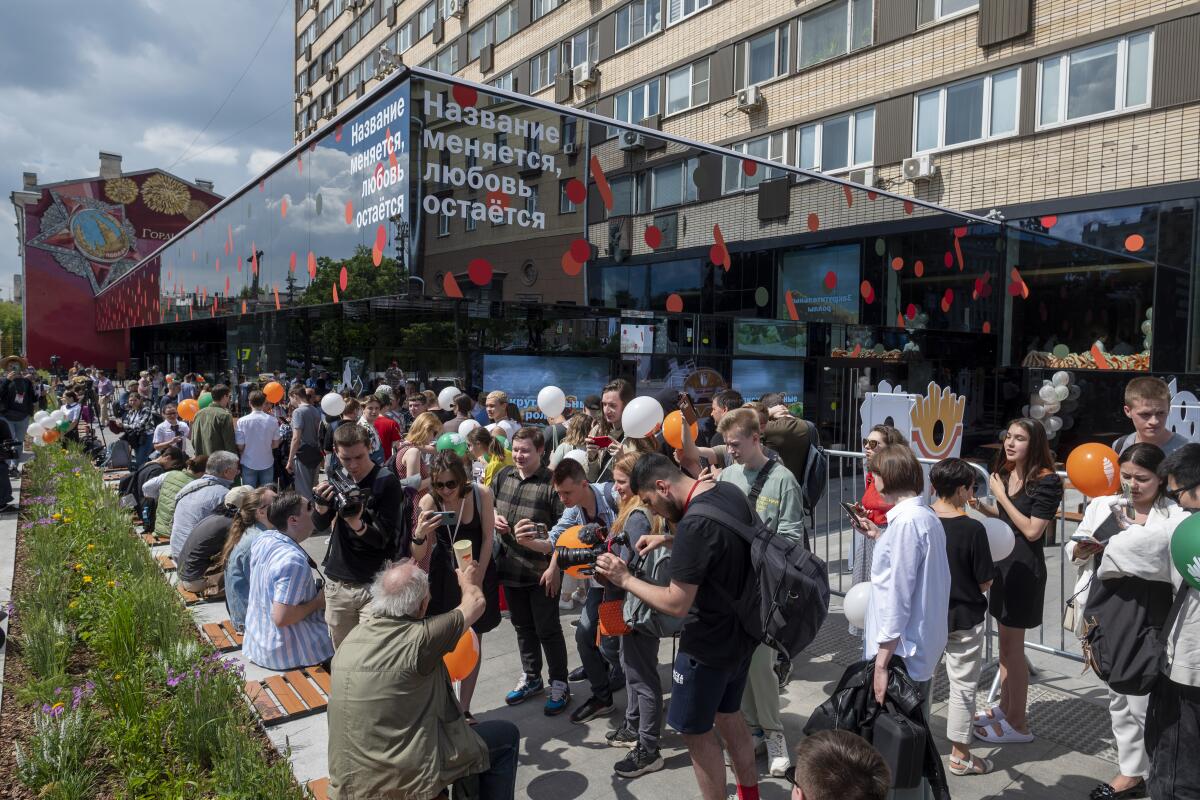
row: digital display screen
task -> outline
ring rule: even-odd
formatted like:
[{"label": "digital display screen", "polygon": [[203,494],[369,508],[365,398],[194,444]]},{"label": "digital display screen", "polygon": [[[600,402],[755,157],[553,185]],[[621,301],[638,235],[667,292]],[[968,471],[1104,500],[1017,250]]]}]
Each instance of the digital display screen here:
[{"label": "digital display screen", "polygon": [[785,403],[789,404],[803,401],[804,383],[804,361],[794,360],[734,359],[732,363],[732,387],[739,391],[747,401],[760,399],[763,395],[773,392],[784,393]]},{"label": "digital display screen", "polygon": [[526,355],[483,355],[483,386],[486,391],[504,390],[510,401],[521,409],[525,422],[544,423],[544,416],[537,407],[537,396],[541,389],[549,385],[557,386],[566,394],[568,408],[582,408],[584,398],[591,394],[598,394],[610,378],[610,362],[608,358],[549,357]]},{"label": "digital display screen", "polygon": [[858,322],[861,250],[858,244],[845,245],[812,247],[788,252],[783,255],[779,278],[780,298],[776,316],[786,319],[791,318],[791,311],[788,307],[789,294],[799,322],[827,322],[853,324]]}]

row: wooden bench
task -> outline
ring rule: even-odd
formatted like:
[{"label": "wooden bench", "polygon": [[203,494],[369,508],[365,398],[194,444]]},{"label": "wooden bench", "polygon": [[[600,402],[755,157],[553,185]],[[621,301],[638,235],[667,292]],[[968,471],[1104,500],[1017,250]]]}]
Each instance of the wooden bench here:
[{"label": "wooden bench", "polygon": [[306,784],[306,788],[314,800],[328,800],[329,780],[327,777],[309,780]]},{"label": "wooden bench", "polygon": [[156,560],[164,572],[174,571],[178,568],[176,563],[169,554],[162,554],[157,556],[156,555]]},{"label": "wooden bench", "polygon": [[300,670],[293,670],[256,681],[247,681],[243,690],[259,715],[264,725],[270,726],[316,714],[326,710],[329,691],[329,675],[322,667],[310,667]]},{"label": "wooden bench", "polygon": [[170,543],[170,536],[158,536],[152,533],[143,533],[141,536],[142,540],[147,544],[151,546],[156,546]]},{"label": "wooden bench", "polygon": [[243,645],[243,634],[237,632],[230,620],[225,620],[219,623],[207,623],[202,626],[202,631],[219,652],[227,652],[238,649]]},{"label": "wooden bench", "polygon": [[194,605],[204,601],[204,598],[197,594],[189,591],[183,588],[182,584],[176,584],[176,589],[186,605]]}]

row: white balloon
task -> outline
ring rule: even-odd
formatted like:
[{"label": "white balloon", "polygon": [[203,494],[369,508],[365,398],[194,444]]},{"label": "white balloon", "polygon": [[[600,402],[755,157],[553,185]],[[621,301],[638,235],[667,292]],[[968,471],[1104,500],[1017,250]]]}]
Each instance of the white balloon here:
[{"label": "white balloon", "polygon": [[40,435],[32,438],[32,444],[35,446],[45,446],[46,443],[43,437]]},{"label": "white balloon", "polygon": [[1049,415],[1057,414],[1061,408],[1061,404],[1055,400],[1044,404],[1045,411]]},{"label": "white balloon", "polygon": [[997,563],[1007,558],[1012,552],[1015,546],[1015,537],[1012,529],[1009,524],[998,518],[986,518],[981,521],[986,531],[993,562]]},{"label": "white balloon", "polygon": [[586,469],[588,465],[588,460],[586,451],[581,449],[574,449],[569,451],[565,454],[564,459],[570,459],[577,462]]},{"label": "white balloon", "polygon": [[560,416],[565,409],[566,403],[565,393],[559,387],[550,385],[541,389],[537,396],[537,406],[548,419]]},{"label": "white balloon", "polygon": [[57,409],[50,413],[50,421],[55,424],[59,423],[65,419],[65,412],[61,409]]},{"label": "white balloon", "polygon": [[320,405],[323,412],[327,415],[333,417],[339,417],[344,412],[346,405],[345,400],[339,393],[331,392],[322,397]]},{"label": "white balloon", "polygon": [[1071,377],[1069,372],[1063,371],[1056,371],[1052,377],[1052,384],[1056,386],[1062,386],[1064,387],[1069,385]]},{"label": "white balloon", "polygon": [[27,426],[26,432],[29,437],[36,442],[42,437],[46,430],[46,427],[41,424],[35,422]]},{"label": "white balloon", "polygon": [[847,593],[843,602],[843,611],[848,622],[856,628],[863,628],[865,623],[865,617],[870,598],[871,588],[871,582],[865,581],[853,586]]},{"label": "white balloon", "polygon": [[1024,417],[1029,417],[1031,405],[1026,405],[1022,407],[1021,416]]},{"label": "white balloon", "polygon": [[1081,388],[1077,385],[1073,385],[1068,388],[1069,392],[1068,397],[1071,400],[1078,400],[1081,394]]},{"label": "white balloon", "polygon": [[462,393],[457,387],[449,386],[442,389],[438,396],[438,403],[441,409],[445,411],[454,411],[453,399]]},{"label": "white balloon", "polygon": [[1070,390],[1068,386],[1062,385],[1057,385],[1055,388],[1055,399],[1060,403],[1065,401],[1069,398]]},{"label": "white balloon", "polygon": [[49,418],[50,414],[44,410],[40,410],[33,416],[33,421],[37,423],[41,423]]},{"label": "white balloon", "polygon": [[1033,419],[1038,420],[1042,419],[1046,414],[1046,407],[1041,405],[1038,405],[1030,407],[1030,415]]},{"label": "white balloon", "polygon": [[642,396],[633,399],[625,408],[622,414],[622,429],[626,437],[639,438],[647,436],[659,425],[663,422],[664,412],[658,401],[652,397]]},{"label": "white balloon", "polygon": [[1048,429],[1055,433],[1061,430],[1063,426],[1063,422],[1061,418],[1057,416],[1052,416],[1047,418]]},{"label": "white balloon", "polygon": [[1038,393],[1039,397],[1044,401],[1048,402],[1053,401],[1056,397],[1054,385],[1048,384],[1042,386]]},{"label": "white balloon", "polygon": [[471,419],[467,419],[461,423],[458,429],[458,433],[465,437],[468,433],[477,428],[481,427],[477,420]]}]

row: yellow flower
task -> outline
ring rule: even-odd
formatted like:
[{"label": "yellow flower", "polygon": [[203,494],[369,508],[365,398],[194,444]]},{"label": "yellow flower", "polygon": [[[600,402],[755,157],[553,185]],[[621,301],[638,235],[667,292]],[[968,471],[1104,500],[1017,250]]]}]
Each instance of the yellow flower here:
[{"label": "yellow flower", "polygon": [[86,549],[89,551],[93,551],[95,549],[95,545],[90,543],[86,545]]},{"label": "yellow flower", "polygon": [[77,563],[73,566],[73,570],[78,571],[82,571],[83,567],[82,563]]},{"label": "yellow flower", "polygon": [[65,709],[65,704],[62,702],[57,702],[51,707],[53,711],[57,711]]},{"label": "yellow flower", "polygon": [[83,577],[83,583],[88,584],[92,583],[93,579],[91,575],[86,575],[84,576]]},{"label": "yellow flower", "polygon": [[113,677],[114,682],[115,681],[119,681],[123,678],[121,673],[115,673]]},{"label": "yellow flower", "polygon": [[61,520],[62,516],[62,514],[57,512],[53,514],[52,513],[51,518],[55,520]]},{"label": "yellow flower", "polygon": [[[69,524],[73,522],[73,518],[69,516],[62,519],[64,524]],[[94,549],[94,545],[89,545],[87,549]]]},{"label": "yellow flower", "polygon": [[73,599],[68,603],[68,607],[69,609],[73,609],[77,607],[78,605],[78,600]]},{"label": "yellow flower", "polygon": [[109,580],[106,584],[108,588],[115,588],[116,584],[114,580]]}]

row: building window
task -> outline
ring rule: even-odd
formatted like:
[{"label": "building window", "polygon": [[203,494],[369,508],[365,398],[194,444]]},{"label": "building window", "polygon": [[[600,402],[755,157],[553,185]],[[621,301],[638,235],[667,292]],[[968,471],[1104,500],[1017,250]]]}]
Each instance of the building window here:
[{"label": "building window", "polygon": [[1147,107],[1150,102],[1151,56],[1152,34],[1147,31],[1045,59],[1041,62],[1039,78],[1039,127],[1047,127]]},{"label": "building window", "polygon": [[491,85],[504,90],[515,91],[515,75],[514,71],[510,71],[492,80]]},{"label": "building window", "polygon": [[418,15],[418,39],[422,38],[432,32],[434,26],[437,20],[437,8],[434,2],[430,2],[421,9]]},{"label": "building window", "polygon": [[302,92],[308,89],[309,85],[307,71],[303,71],[297,76],[296,83],[296,88],[297,92]]},{"label": "building window", "polygon": [[567,189],[568,181],[564,180],[559,182],[559,214],[565,214],[577,212],[577,205],[572,201],[568,195]]},{"label": "building window", "polygon": [[869,45],[872,40],[873,17],[872,12],[872,0],[841,0],[800,18],[800,39],[799,68],[803,68]]},{"label": "building window", "polygon": [[465,231],[472,232],[477,229],[477,221],[472,214],[468,214],[465,218],[464,227]]},{"label": "building window", "polygon": [[[727,194],[757,187],[763,181],[787,174],[784,170],[772,168],[764,168],[760,165],[753,176],[746,176],[741,159],[726,156],[723,160],[723,193]],[[786,163],[786,132],[782,131],[773,134],[733,145],[729,148],[737,152],[762,158],[781,163]]]},{"label": "building window", "polygon": [[439,213],[438,216],[438,236],[443,237],[448,236],[450,232],[450,217],[447,215]]},{"label": "building window", "polygon": [[478,27],[470,32],[468,43],[469,52],[468,57],[470,61],[478,58],[481,50],[489,44],[498,44],[504,42],[516,32],[518,27],[517,18],[516,4],[509,4]]},{"label": "building window", "polygon": [[788,72],[788,25],[784,25],[736,45],[734,58],[735,68],[735,88],[739,90],[747,86],[760,84]]},{"label": "building window", "polygon": [[457,44],[451,44],[436,55],[433,60],[433,69],[448,75],[451,75],[459,69],[458,59],[459,51]]},{"label": "building window", "polygon": [[536,20],[558,7],[562,0],[533,0],[532,9],[532,19]]},{"label": "building window", "polygon": [[873,161],[874,126],[874,109],[868,109],[837,117],[799,128],[797,139],[797,166],[814,171],[832,172],[871,165]]},{"label": "building window", "polygon": [[636,0],[618,10],[616,16],[616,49],[620,50],[631,45],[652,34],[661,30],[660,7],[660,0]]},{"label": "building window", "polygon": [[578,32],[571,38],[562,43],[562,62],[565,67],[573,68],[587,63],[594,64],[598,62],[598,37],[596,29],[592,27]]},{"label": "building window", "polygon": [[393,47],[395,54],[399,55],[411,48],[413,36],[413,24],[409,22],[400,27],[393,40]]},{"label": "building window", "polygon": [[667,91],[666,114],[672,114],[680,112],[696,106],[706,104],[709,100],[709,78],[710,60],[706,58],[667,74]]},{"label": "building window", "polygon": [[538,211],[539,186],[535,184],[526,186],[531,192],[525,197],[525,210],[531,214]]},{"label": "building window", "polygon": [[925,25],[938,22],[970,12],[978,7],[979,0],[918,0],[918,25]]},{"label": "building window", "polygon": [[651,176],[651,195],[652,209],[657,210],[661,208],[694,202],[698,199],[697,191],[693,178],[699,159],[693,158],[652,170]]},{"label": "building window", "polygon": [[[659,83],[656,79],[616,95],[614,99],[614,119],[630,124],[639,124],[642,120],[659,113]],[[619,135],[621,128],[610,125],[608,133],[610,137]]]},{"label": "building window", "polygon": [[920,94],[916,97],[916,139],[915,152],[920,153],[972,143],[1015,134],[1018,126],[1018,103],[1020,72],[1019,68],[954,84]]},{"label": "building window", "polygon": [[613,197],[613,204],[611,216],[629,216],[643,211],[640,194],[639,181],[633,176],[626,176],[615,178],[610,181]]},{"label": "building window", "polygon": [[530,78],[530,92],[536,92],[553,83],[558,72],[558,47],[554,47],[534,56],[531,63]]},{"label": "building window", "polygon": [[712,0],[668,0],[667,24],[670,25],[677,23],[711,6]]}]

